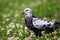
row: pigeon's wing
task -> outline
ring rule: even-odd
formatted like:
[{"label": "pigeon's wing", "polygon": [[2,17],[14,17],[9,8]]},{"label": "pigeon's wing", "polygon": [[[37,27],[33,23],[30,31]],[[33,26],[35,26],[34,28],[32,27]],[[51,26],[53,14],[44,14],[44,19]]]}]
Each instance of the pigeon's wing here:
[{"label": "pigeon's wing", "polygon": [[50,22],[43,20],[37,18],[33,18],[32,23],[34,27],[39,29],[42,28],[49,26],[49,27],[53,25],[53,22]]}]

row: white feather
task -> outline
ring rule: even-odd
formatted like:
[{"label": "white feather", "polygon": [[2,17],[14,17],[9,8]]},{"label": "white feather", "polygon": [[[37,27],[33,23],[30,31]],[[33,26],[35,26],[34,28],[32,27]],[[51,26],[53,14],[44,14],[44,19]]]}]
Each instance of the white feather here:
[{"label": "white feather", "polygon": [[[37,18],[33,18],[33,21],[32,22],[34,26],[35,27],[39,29],[41,28],[45,28],[42,26],[45,25],[47,27],[52,27],[54,23],[55,22],[50,22],[43,20]],[[51,26],[47,26],[50,24],[51,24]]]}]

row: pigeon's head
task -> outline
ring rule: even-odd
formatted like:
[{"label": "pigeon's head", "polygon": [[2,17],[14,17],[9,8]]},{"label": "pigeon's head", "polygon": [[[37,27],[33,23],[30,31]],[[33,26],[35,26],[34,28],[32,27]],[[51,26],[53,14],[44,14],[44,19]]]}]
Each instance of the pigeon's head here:
[{"label": "pigeon's head", "polygon": [[29,8],[25,8],[23,12],[23,14],[32,14],[32,10]]}]

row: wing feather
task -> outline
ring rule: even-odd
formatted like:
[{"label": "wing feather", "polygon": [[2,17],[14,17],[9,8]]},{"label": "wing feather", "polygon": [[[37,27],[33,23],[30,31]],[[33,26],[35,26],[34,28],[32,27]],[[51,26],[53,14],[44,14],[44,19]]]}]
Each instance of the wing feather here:
[{"label": "wing feather", "polygon": [[39,28],[37,29],[43,28],[44,24],[46,28],[49,24],[51,25],[48,27],[53,27],[51,26],[55,23],[54,22],[50,22],[43,20],[37,18],[33,18],[32,22],[34,27]]}]

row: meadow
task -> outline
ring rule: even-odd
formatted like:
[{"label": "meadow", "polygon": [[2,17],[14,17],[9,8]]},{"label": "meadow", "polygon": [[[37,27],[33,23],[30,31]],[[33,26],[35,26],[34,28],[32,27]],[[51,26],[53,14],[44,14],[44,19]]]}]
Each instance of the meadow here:
[{"label": "meadow", "polygon": [[[60,0],[0,0],[0,40],[28,40],[29,37],[31,40],[60,40],[60,29],[55,30],[56,35],[55,33],[54,35],[48,34],[43,35],[45,36],[40,37],[36,37],[32,31],[27,28],[24,21],[24,16],[26,16],[22,14],[23,10],[28,7],[29,8],[31,8],[33,12],[33,14],[39,18],[49,20],[60,22]],[[30,32],[30,33],[29,34],[29,32]]]}]

